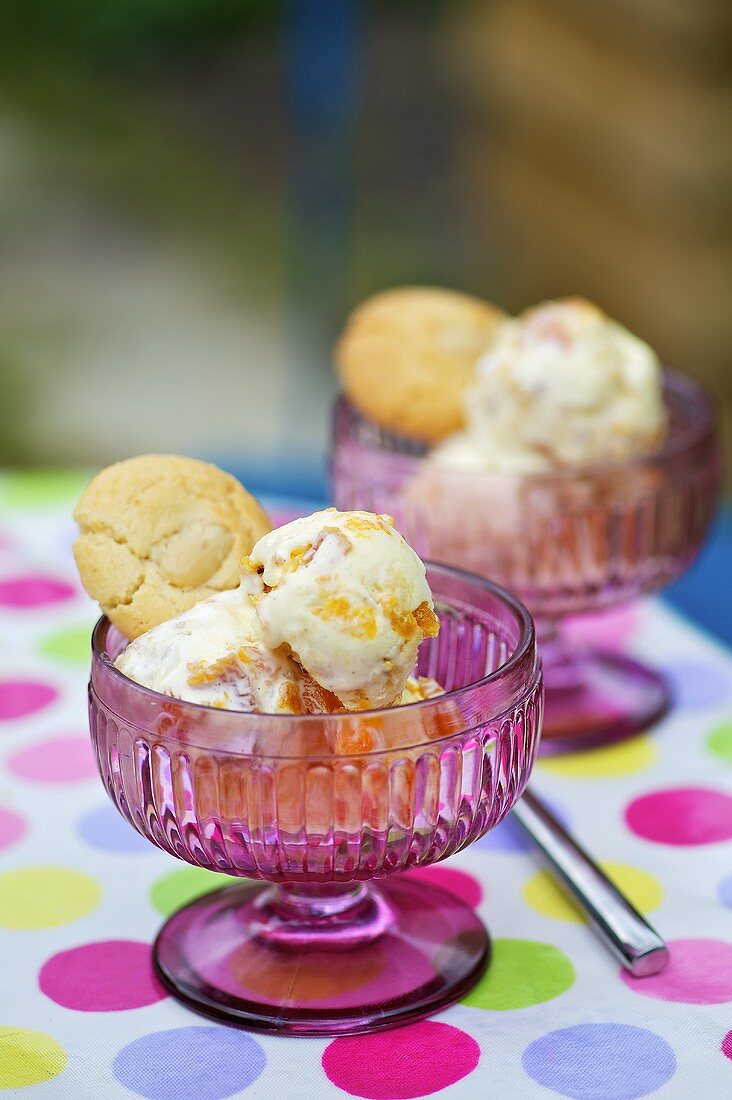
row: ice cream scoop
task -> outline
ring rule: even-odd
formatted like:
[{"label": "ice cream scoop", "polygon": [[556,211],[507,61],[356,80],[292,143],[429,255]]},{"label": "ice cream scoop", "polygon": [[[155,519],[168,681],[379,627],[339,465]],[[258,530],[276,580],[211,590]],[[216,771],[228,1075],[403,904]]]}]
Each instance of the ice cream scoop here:
[{"label": "ice cream scoop", "polygon": [[155,627],[131,643],[117,658],[116,665],[126,676],[152,689],[175,698],[217,708],[264,713],[300,713],[333,711],[340,703],[313,682],[286,652],[272,649],[265,643],[256,613],[246,593],[239,588],[210,597],[182,614]]},{"label": "ice cream scoop", "polygon": [[266,644],[274,650],[284,647],[320,686],[336,695],[347,710],[359,710],[388,706],[399,699],[415,666],[418,648],[424,637],[436,635],[439,626],[422,562],[396,529],[390,517],[361,511],[345,512],[329,509],[280,527],[260,539],[244,563],[242,586],[250,593]]},{"label": "ice cream scoop", "polygon": [[117,658],[116,667],[131,679],[171,697],[213,707],[261,713],[323,713],[420,701],[442,690],[430,681],[410,679],[422,638],[437,633],[438,626],[423,563],[386,517],[364,512],[341,513],[332,508],[278,528],[275,538],[260,539],[242,565],[242,581],[238,589],[217,594],[135,639]]},{"label": "ice cream scoop", "polygon": [[662,440],[666,424],[660,363],[651,348],[589,302],[576,298],[544,303],[503,324],[490,350],[477,362],[475,382],[465,393],[467,427],[432,451],[432,461],[454,469],[481,469],[498,473],[531,474],[562,467],[580,467],[628,459],[654,449]]}]

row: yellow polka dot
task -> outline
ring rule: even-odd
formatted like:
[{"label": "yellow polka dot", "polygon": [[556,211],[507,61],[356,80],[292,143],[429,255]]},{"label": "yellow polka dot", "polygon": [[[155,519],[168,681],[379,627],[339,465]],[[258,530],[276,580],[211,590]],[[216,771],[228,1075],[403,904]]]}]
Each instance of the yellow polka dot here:
[{"label": "yellow polka dot", "polygon": [[101,899],[101,889],[96,880],[85,874],[59,867],[32,867],[0,874],[0,927],[15,929],[36,929],[53,927],[74,921],[94,909]]},{"label": "yellow polka dot", "polygon": [[656,745],[646,734],[635,738],[584,752],[553,756],[544,759],[539,762],[541,768],[561,775],[578,778],[611,777],[633,774],[645,770],[653,765],[658,759],[658,750]]},{"label": "yellow polka dot", "polygon": [[57,1041],[44,1033],[31,1029],[8,1026],[2,1026],[0,1030],[0,1089],[4,1090],[24,1087],[42,1083],[59,1075],[65,1069],[67,1062],[67,1054]]},{"label": "yellow polka dot", "polygon": [[[543,869],[526,882],[522,891],[525,901],[536,911],[554,919],[583,924],[587,920],[574,903],[560,888],[553,876]],[[635,867],[611,862],[601,862],[600,866],[610,879],[629,899],[640,912],[647,913],[657,908],[663,899],[663,891],[659,882],[651,875]]]}]

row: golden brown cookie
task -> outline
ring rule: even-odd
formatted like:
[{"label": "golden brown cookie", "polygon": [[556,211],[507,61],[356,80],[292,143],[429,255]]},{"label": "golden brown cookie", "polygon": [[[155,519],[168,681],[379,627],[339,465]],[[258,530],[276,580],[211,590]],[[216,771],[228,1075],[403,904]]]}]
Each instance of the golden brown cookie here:
[{"label": "golden brown cookie", "polygon": [[134,457],[103,469],[85,489],[73,513],[81,531],[73,549],[83,586],[122,633],[132,639],[217,592],[238,585],[239,561],[271,527],[270,520],[256,499],[233,477],[211,464],[180,456],[151,454]]},{"label": "golden brown cookie", "polygon": [[472,379],[474,365],[481,354],[487,350],[506,315],[494,305],[458,291],[426,287],[405,287],[385,291],[369,298],[353,311],[335,348],[335,363],[346,394],[361,413],[392,431],[434,443],[463,426],[463,392]]}]

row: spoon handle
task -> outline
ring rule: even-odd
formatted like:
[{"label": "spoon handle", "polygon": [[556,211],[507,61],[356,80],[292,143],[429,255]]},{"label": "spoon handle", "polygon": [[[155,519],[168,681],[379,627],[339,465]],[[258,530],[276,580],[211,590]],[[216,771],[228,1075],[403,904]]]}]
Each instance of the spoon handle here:
[{"label": "spoon handle", "polygon": [[669,958],[668,950],[662,938],[616,887],[593,860],[562,826],[539,797],[526,790],[512,811],[515,819],[541,851],[547,864],[586,915],[593,928],[619,962],[637,978],[659,973],[666,965]]}]

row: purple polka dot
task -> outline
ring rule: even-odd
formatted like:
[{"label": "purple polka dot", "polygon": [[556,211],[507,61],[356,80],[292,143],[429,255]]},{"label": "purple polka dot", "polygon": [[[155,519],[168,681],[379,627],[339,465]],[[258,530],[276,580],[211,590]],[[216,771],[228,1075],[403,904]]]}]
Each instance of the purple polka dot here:
[{"label": "purple polka dot", "polygon": [[663,671],[669,683],[674,705],[679,708],[688,709],[697,709],[715,706],[725,702],[732,692],[732,679],[728,673],[713,665],[698,661],[679,660],[665,666]]},{"label": "purple polka dot", "polygon": [[8,759],[8,769],[20,778],[33,782],[56,783],[69,783],[96,777],[98,772],[89,737],[65,736],[39,742],[17,752]]},{"label": "purple polka dot", "polygon": [[0,720],[10,721],[18,718],[27,716],[47,706],[57,698],[58,693],[53,687],[45,683],[25,680],[5,680],[0,682]]},{"label": "purple polka dot", "polygon": [[149,1100],[224,1100],[243,1090],[257,1079],[265,1067],[266,1057],[260,1045],[245,1032],[218,1026],[189,1026],[144,1035],[125,1046],[114,1059],[113,1070],[116,1079],[129,1090]]},{"label": "purple polka dot", "polygon": [[[530,851],[532,843],[510,813],[499,825],[489,831],[471,847],[475,850],[486,850],[508,852],[517,852]],[[555,801],[542,795],[542,799],[551,810],[557,819],[565,828],[570,829],[569,820],[565,809]]]},{"label": "purple polka dot", "polygon": [[499,825],[489,831],[471,846],[473,850],[487,850],[509,852],[522,852],[530,849],[531,843],[521,828],[509,814]]},{"label": "purple polka dot", "polygon": [[552,1031],[531,1043],[524,1052],[522,1062],[527,1075],[542,1086],[573,1100],[635,1100],[656,1091],[675,1074],[676,1058],[670,1045],[658,1035],[648,1029],[614,1023],[588,1023]]},{"label": "purple polka dot", "polygon": [[78,1011],[99,1012],[121,1011],[143,1007],[164,999],[167,995],[153,972],[151,949],[148,943],[125,940],[112,940],[91,943],[60,952],[49,959],[42,967],[39,976],[39,988],[48,998],[63,1007]]},{"label": "purple polka dot", "polygon": [[719,791],[702,788],[688,787],[656,791],[640,797],[631,802],[625,812],[625,820],[628,826],[636,835],[654,842],[677,846],[692,846],[724,841],[732,838],[732,797]]},{"label": "purple polka dot", "polygon": [[0,850],[8,847],[23,836],[27,830],[27,824],[24,819],[14,812],[0,808]]},{"label": "purple polka dot", "polygon": [[718,890],[718,896],[723,905],[724,905],[732,910],[732,874],[726,877],[719,883]]},{"label": "purple polka dot", "polygon": [[67,582],[41,575],[28,575],[10,579],[0,582],[0,605],[16,609],[32,609],[46,606],[72,599],[76,594],[74,587]]},{"label": "purple polka dot", "polygon": [[64,518],[54,530],[54,534],[56,543],[64,557],[70,557],[73,545],[78,536],[78,529],[74,520],[70,516]]},{"label": "purple polka dot", "polygon": [[635,978],[623,969],[620,975],[625,984],[637,994],[660,1000],[688,1004],[720,1004],[732,1001],[732,943],[713,939],[685,939],[668,942],[670,961],[661,973],[645,978]]},{"label": "purple polka dot", "polygon": [[94,809],[83,816],[77,824],[77,831],[82,838],[93,847],[106,852],[128,854],[151,854],[154,849],[122,816],[112,804],[105,804]]}]

